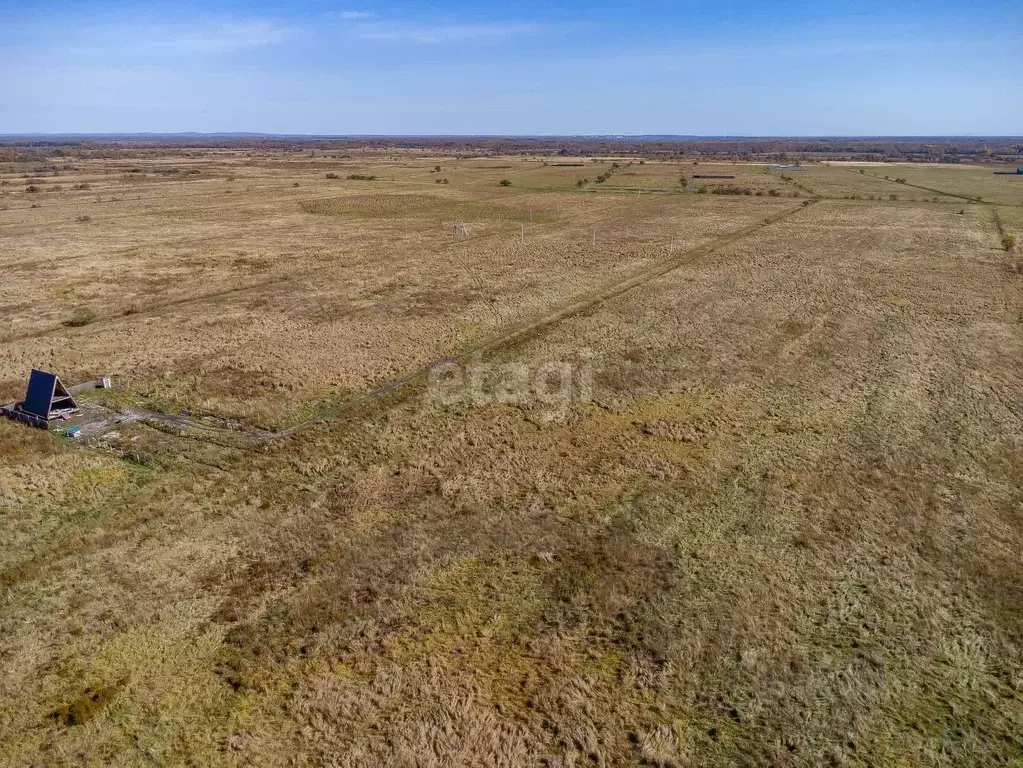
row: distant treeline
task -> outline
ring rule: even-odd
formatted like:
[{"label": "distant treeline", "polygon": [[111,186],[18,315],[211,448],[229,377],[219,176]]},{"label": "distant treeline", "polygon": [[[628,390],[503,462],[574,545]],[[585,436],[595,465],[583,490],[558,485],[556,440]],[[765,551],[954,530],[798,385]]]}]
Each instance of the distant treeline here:
[{"label": "distant treeline", "polygon": [[1023,137],[946,137],[756,138],[621,137],[364,137],[346,138],[188,135],[174,136],[143,135],[90,137],[24,136],[0,137],[0,162],[36,161],[46,157],[89,158],[145,158],[173,150],[185,156],[201,155],[205,151],[238,151],[278,153],[370,152],[401,153],[440,153],[466,157],[509,155],[572,158],[601,157],[643,157],[652,159],[790,162],[822,160],[949,162],[1013,162],[1023,156]]}]

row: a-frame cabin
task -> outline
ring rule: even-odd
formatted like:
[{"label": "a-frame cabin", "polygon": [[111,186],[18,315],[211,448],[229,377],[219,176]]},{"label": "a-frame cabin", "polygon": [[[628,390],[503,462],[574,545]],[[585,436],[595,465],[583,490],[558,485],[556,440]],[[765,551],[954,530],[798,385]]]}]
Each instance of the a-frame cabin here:
[{"label": "a-frame cabin", "polygon": [[76,413],[78,409],[77,403],[57,375],[36,369],[32,369],[24,401],[19,404],[20,410],[47,421]]}]

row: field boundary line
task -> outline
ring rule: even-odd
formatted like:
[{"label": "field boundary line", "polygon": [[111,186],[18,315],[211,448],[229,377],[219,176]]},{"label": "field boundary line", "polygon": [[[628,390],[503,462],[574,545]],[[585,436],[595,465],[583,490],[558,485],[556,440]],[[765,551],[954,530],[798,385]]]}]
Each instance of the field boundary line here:
[{"label": "field boundary line", "polygon": [[849,169],[835,167],[839,170],[857,175],[862,175],[872,179],[891,183],[901,187],[909,187],[942,195],[966,201],[971,203],[992,206],[1005,206],[1016,207],[1011,204],[986,201],[979,197],[957,194],[934,188],[912,183],[906,181],[902,182],[868,173],[862,173]]}]

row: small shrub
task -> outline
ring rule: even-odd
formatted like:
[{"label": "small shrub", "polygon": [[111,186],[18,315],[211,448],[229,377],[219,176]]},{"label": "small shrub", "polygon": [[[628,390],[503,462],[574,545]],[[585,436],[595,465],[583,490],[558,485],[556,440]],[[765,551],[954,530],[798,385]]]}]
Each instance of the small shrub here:
[{"label": "small shrub", "polygon": [[34,185],[30,185],[25,188],[26,193],[37,193],[41,190],[38,186]]},{"label": "small shrub", "polygon": [[338,174],[334,173],[326,173],[325,178],[328,179],[339,179],[340,177]]},{"label": "small shrub", "polygon": [[75,190],[88,190],[91,186],[87,183],[81,183],[73,184],[72,189]]},{"label": "small shrub", "polygon": [[1003,249],[1007,252],[1013,252],[1018,246],[1018,240],[1016,236],[1012,235],[1003,235],[1001,238],[1001,244]]},{"label": "small shrub", "polygon": [[351,174],[346,177],[350,180],[356,180],[373,181],[377,179],[376,175],[356,174]]},{"label": "small shrub", "polygon": [[899,199],[897,194],[891,194],[889,198],[890,201],[896,201]]},{"label": "small shrub", "polygon": [[62,324],[67,327],[80,327],[88,325],[96,319],[95,313],[91,310],[87,308],[80,308],[75,310],[71,317]]},{"label": "small shrub", "polygon": [[291,185],[294,187],[299,187],[300,185],[300,183],[299,182],[295,182]]},{"label": "small shrub", "polygon": [[499,183],[500,186],[504,187],[508,187],[512,185],[511,181],[507,179],[502,179]]},{"label": "small shrub", "polygon": [[740,187],[733,184],[729,184],[722,187],[715,187],[710,190],[711,194],[720,195],[746,195],[748,196],[753,194],[753,190],[748,187]]},{"label": "small shrub", "polygon": [[76,221],[83,223],[87,223],[92,221],[91,216],[87,215],[80,215],[76,217]]}]

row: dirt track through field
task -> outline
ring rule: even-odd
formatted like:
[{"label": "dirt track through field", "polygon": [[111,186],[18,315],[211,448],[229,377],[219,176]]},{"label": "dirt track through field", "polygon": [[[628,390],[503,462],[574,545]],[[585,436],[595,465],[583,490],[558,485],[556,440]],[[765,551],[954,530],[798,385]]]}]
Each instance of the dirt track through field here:
[{"label": "dirt track through field", "polygon": [[[1011,204],[984,200],[980,197],[965,195],[935,188],[921,185],[906,181],[896,181],[895,179],[864,173],[865,177],[880,181],[885,181],[900,187],[907,187],[930,192],[965,201],[969,203],[997,207],[1016,207]],[[836,166],[829,166],[853,174],[857,174],[861,172],[850,169],[840,168]]]},{"label": "dirt track through field", "polygon": [[699,258],[704,257],[754,234],[771,225],[789,218],[818,201],[813,199],[766,218],[758,223],[719,237],[680,253],[669,252],[667,256],[626,276],[580,295],[540,316],[507,327],[490,338],[466,348],[453,355],[431,362],[410,375],[387,383],[354,400],[347,401],[316,416],[281,430],[232,429],[195,421],[187,417],[143,412],[132,412],[133,420],[154,420],[173,426],[200,430],[204,435],[219,434],[245,438],[260,442],[284,438],[317,424],[342,417],[367,416],[400,404],[421,389],[434,369],[443,365],[462,362],[516,346],[569,318],[645,284]]}]

